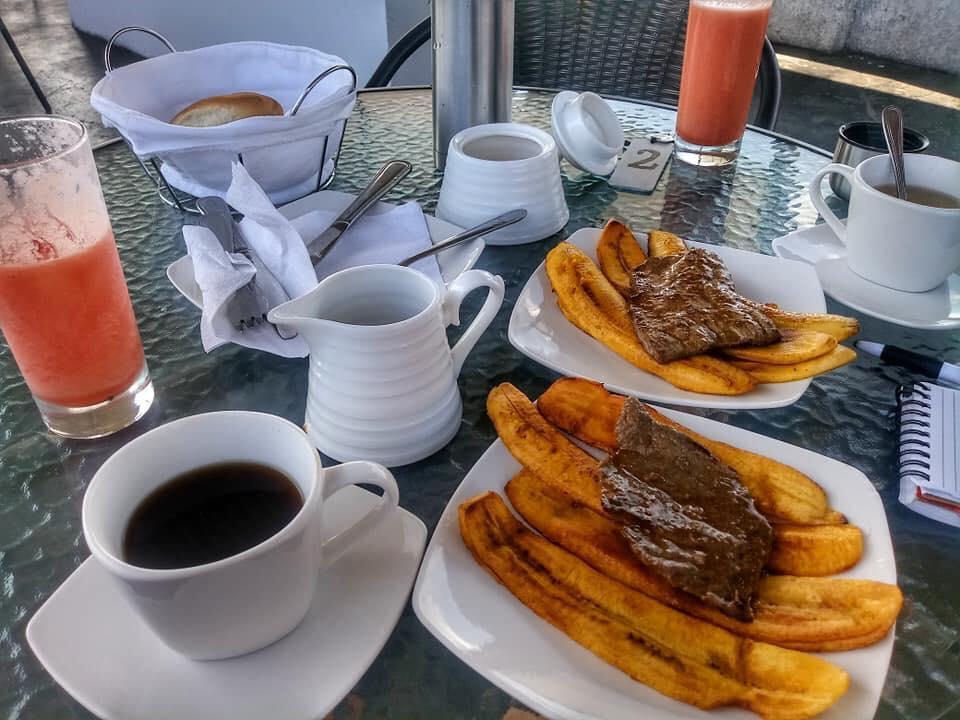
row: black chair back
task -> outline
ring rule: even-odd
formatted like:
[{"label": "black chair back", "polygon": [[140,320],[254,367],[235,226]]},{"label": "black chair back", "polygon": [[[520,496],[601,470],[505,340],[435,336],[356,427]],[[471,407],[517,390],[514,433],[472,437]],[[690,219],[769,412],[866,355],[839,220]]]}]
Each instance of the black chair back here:
[{"label": "black chair back", "polygon": [[[600,93],[676,105],[678,100],[689,0],[515,0],[514,85],[581,91],[589,90]],[[780,104],[780,71],[772,45],[765,39],[758,77],[758,97],[753,124],[770,129],[775,126]],[[366,87],[384,87],[408,57],[430,38],[430,21],[428,17],[404,36],[388,53],[369,81]]]},{"label": "black chair back", "polygon": [[516,0],[514,66],[514,83],[519,85],[595,92],[656,101],[677,105],[688,2],[685,0],[656,0],[636,2],[632,0]]}]

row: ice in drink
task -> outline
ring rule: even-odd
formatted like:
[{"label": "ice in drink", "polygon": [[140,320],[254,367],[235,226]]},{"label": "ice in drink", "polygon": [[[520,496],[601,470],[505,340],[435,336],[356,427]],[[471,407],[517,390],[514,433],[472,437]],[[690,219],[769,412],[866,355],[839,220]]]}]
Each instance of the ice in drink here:
[{"label": "ice in drink", "polygon": [[745,128],[771,6],[771,0],[691,0],[688,17],[677,121],[678,146],[701,146],[708,152],[734,146],[740,140]]}]

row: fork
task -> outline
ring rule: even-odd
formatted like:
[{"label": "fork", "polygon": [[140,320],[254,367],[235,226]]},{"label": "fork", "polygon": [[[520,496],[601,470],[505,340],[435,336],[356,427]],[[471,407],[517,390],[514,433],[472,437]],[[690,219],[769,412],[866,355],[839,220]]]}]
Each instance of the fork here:
[{"label": "fork", "polygon": [[[228,205],[219,197],[212,196],[198,199],[197,206],[201,213],[198,219],[200,224],[210,230],[216,237],[226,252],[239,254],[251,261],[250,251],[239,239],[233,230],[232,214]],[[270,309],[268,301],[263,292],[257,292],[256,275],[245,285],[238,289],[229,303],[228,312],[228,320],[240,332],[268,323],[266,315]]]}]

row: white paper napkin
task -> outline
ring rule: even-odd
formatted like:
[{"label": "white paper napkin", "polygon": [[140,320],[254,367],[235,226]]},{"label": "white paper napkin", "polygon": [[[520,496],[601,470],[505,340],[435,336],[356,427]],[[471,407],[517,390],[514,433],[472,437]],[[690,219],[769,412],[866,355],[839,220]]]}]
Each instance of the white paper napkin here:
[{"label": "white paper napkin", "polygon": [[[370,264],[394,264],[431,246],[430,236],[422,210],[416,202],[409,202],[380,214],[364,215],[349,229],[317,267],[317,274],[321,279],[347,268]],[[294,219],[291,223],[306,243],[315,238],[331,225],[340,212],[317,210]],[[411,266],[425,274],[439,284],[444,283],[435,255],[418,261]]]},{"label": "white paper napkin", "polygon": [[[244,241],[254,250],[292,299],[300,296],[317,286],[317,275],[323,278],[345,268],[374,263],[392,264],[431,246],[430,235],[421,208],[415,203],[406,203],[383,213],[363,216],[348,230],[314,272],[304,243],[312,240],[327,228],[338,215],[339,211],[312,211],[289,222],[273,205],[259,186],[239,163],[234,163],[232,182],[226,197],[227,202],[244,216],[240,228]],[[229,301],[237,290],[247,284],[256,271],[244,256],[225,252],[211,232],[202,226],[183,227],[183,234],[193,265],[195,279],[202,293],[201,339],[206,352],[229,342],[287,357],[304,357],[309,353],[306,344],[300,337],[283,341],[269,323],[240,333],[227,318]],[[443,282],[435,256],[419,261],[413,266],[439,283]]]}]

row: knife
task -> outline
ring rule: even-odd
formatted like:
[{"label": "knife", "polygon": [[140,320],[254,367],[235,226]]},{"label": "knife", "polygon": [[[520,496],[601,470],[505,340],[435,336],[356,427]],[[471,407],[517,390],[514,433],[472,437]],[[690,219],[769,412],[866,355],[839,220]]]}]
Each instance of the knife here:
[{"label": "knife", "polygon": [[402,160],[392,160],[387,162],[354,200],[333,222],[330,227],[307,245],[311,262],[314,267],[325,257],[354,222],[411,171],[412,167],[410,163]]}]

